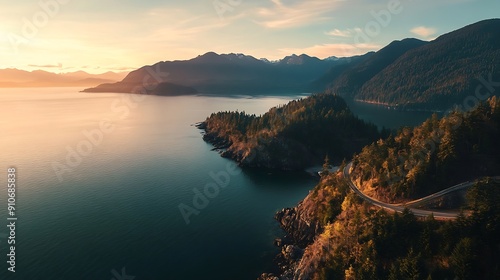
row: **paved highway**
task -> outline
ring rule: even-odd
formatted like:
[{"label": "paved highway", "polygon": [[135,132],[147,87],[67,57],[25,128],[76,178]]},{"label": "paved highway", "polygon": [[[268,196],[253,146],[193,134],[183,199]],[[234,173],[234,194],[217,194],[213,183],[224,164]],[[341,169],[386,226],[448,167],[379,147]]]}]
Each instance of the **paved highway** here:
[{"label": "paved highway", "polygon": [[[363,193],[354,183],[351,179],[350,175],[350,171],[352,167],[352,161],[344,168],[343,173],[344,177],[352,190],[363,199],[368,202],[374,205],[391,211],[402,212],[405,208],[409,208],[410,211],[416,216],[422,217],[426,217],[433,214],[436,219],[453,219],[458,218],[459,212],[450,212],[434,211],[424,210],[413,208],[417,206],[425,203],[431,200],[447,194],[451,192],[466,188],[474,185],[477,181],[470,181],[459,184],[433,194],[404,204],[391,204],[382,202],[374,198],[368,196]],[[494,177],[495,180],[500,180],[500,177]]]}]

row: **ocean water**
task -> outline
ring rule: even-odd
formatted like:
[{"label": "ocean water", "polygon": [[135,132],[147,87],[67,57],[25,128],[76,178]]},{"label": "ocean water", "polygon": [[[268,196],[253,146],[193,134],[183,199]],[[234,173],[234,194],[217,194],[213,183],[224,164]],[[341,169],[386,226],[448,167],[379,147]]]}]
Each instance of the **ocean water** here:
[{"label": "ocean water", "polygon": [[[398,131],[397,130],[404,126],[408,126],[412,127],[417,126],[432,116],[433,112],[417,111],[404,111],[389,109],[386,106],[370,104],[358,102],[347,102],[352,112],[360,118],[366,121],[374,123],[377,127],[389,129]],[[443,117],[443,113],[436,113],[439,117]]]},{"label": "ocean water", "polygon": [[[272,245],[274,238],[282,234],[273,218],[275,212],[284,207],[291,207],[306,196],[316,183],[315,179],[305,174],[295,174],[242,170],[223,158],[201,139],[201,132],[192,125],[219,110],[237,110],[258,114],[266,112],[270,108],[297,97],[233,98],[193,96],[187,97],[167,97],[80,93],[75,88],[33,88],[29,89],[0,89],[0,183],[0,279],[107,279],[200,279],[255,279],[260,273],[268,270],[278,250]],[[7,170],[16,167],[16,273],[8,272],[7,215]],[[178,207],[183,204],[194,210],[187,223]],[[203,192],[208,184],[209,198],[193,201],[197,192]],[[218,183],[215,177],[224,188],[212,187]]]},{"label": "ocean water", "polygon": [[[273,246],[273,240],[283,234],[272,216],[282,207],[291,207],[304,198],[318,181],[308,175],[250,170],[242,170],[212,150],[212,146],[202,140],[201,131],[192,126],[216,111],[237,110],[259,115],[275,105],[284,104],[298,96],[250,98],[242,96],[232,98],[199,96],[164,97],[106,93],[102,94],[81,93],[75,88],[32,88],[28,89],[0,89],[0,253],[0,279],[77,279],[135,280],[154,279],[200,279],[235,280],[256,279],[262,272],[269,271],[278,249]],[[364,119],[392,129],[407,124],[417,125],[430,114],[388,111],[383,108],[355,103],[352,110]],[[16,168],[16,273],[7,271],[9,253],[7,221],[7,170],[10,166]],[[182,203],[187,217],[183,216],[179,207]]]}]

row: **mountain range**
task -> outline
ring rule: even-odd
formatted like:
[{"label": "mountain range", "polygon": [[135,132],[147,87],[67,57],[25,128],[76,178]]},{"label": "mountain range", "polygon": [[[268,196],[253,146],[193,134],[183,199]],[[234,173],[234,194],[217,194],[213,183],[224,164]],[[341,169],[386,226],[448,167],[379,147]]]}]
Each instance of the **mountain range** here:
[{"label": "mountain range", "polygon": [[[414,39],[409,39],[394,42],[343,73],[332,81],[329,90],[348,98],[366,102],[377,103],[407,109],[444,110],[456,105],[460,106],[473,97],[484,100],[491,94],[499,94],[491,87],[498,86],[495,80],[500,80],[500,69],[498,65],[500,58],[500,19],[493,19],[479,22],[441,36],[430,42],[425,42]],[[476,90],[481,87],[480,94]]]},{"label": "mountain range", "polygon": [[106,83],[83,91],[90,92],[132,92],[134,88],[141,87],[145,78],[152,73],[160,71],[162,78],[156,80],[157,85],[166,83],[150,94],[168,95],[189,94],[197,93],[230,95],[235,94],[248,94],[257,95],[306,92],[330,92],[351,100],[381,104],[401,109],[420,110],[445,110],[455,105],[460,105],[467,101],[467,97],[476,95],[476,89],[482,85],[490,92],[482,91],[481,95],[497,94],[492,87],[496,85],[494,79],[500,76],[500,19],[490,19],[473,24],[441,36],[430,42],[410,38],[399,41],[394,41],[379,51],[353,57],[320,59],[306,55],[292,55],[273,62],[242,54],[218,54],[210,52],[189,60],[159,62],[153,65],[145,66],[129,73],[122,81],[115,83]]},{"label": "mountain range", "polygon": [[288,56],[281,60],[272,62],[265,59],[257,59],[251,56],[240,54],[217,54],[212,51],[189,60],[160,62],[150,66],[145,66],[131,72],[123,81],[113,84],[104,84],[94,88],[83,90],[87,92],[104,92],[108,91],[121,92],[130,92],[131,89],[142,85],[144,78],[150,76],[152,72],[161,72],[162,79],[158,83],[166,82],[193,88],[205,94],[264,94],[286,92],[309,91],[311,83],[335,65],[345,63],[350,58],[329,58],[323,60],[303,54]]},{"label": "mountain range", "polygon": [[52,87],[85,86],[94,86],[103,83],[118,81],[124,78],[127,73],[123,72],[118,73],[112,72],[108,72],[100,74],[92,74],[82,71],[63,73],[58,74],[41,70],[27,71],[16,69],[0,69],[0,87]]}]

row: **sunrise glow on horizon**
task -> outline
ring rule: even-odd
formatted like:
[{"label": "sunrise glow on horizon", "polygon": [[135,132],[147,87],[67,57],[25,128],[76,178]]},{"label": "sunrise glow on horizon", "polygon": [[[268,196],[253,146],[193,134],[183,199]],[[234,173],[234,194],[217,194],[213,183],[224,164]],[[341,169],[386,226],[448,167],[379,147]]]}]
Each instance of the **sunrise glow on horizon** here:
[{"label": "sunrise glow on horizon", "polygon": [[485,0],[438,1],[382,0],[333,1],[327,0],[301,1],[267,0],[249,1],[245,0],[147,1],[127,0],[123,1],[31,0],[2,3],[0,31],[0,69],[13,68],[28,70],[45,70],[53,72],[66,72],[82,70],[91,73],[130,71],[139,67],[160,61],[189,59],[210,51],[221,53],[243,53],[258,58],[279,59],[292,54],[306,54],[323,58],[332,56],[345,57],[378,50],[392,41],[412,37],[424,40],[431,40],[441,35],[480,20],[498,17],[500,2]]}]

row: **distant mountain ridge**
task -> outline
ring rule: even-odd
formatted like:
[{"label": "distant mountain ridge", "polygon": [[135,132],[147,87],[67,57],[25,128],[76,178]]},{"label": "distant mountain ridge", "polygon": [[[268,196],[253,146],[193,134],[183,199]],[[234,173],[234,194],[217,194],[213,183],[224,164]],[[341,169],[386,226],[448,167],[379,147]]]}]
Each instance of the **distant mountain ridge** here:
[{"label": "distant mountain ridge", "polygon": [[377,52],[368,54],[362,57],[362,59],[359,63],[352,66],[336,77],[336,78],[331,84],[331,91],[343,96],[348,96],[357,91],[367,82],[377,74],[391,64],[405,53],[410,50],[427,44],[427,42],[412,38],[410,39],[405,39],[401,41],[394,41]]},{"label": "distant mountain ridge", "polygon": [[264,59],[258,59],[254,57],[242,54],[217,54],[212,51],[192,59],[183,61],[172,61],[160,62],[150,66],[145,66],[133,71],[122,81],[113,85],[101,85],[97,87],[84,90],[94,92],[113,91],[122,90],[125,84],[129,87],[140,86],[144,78],[152,71],[160,71],[169,75],[158,83],[166,82],[195,89],[199,92],[207,94],[265,94],[272,93],[309,91],[311,83],[328,71],[331,67],[342,62],[342,59],[331,59],[323,60],[303,54],[288,56],[281,60],[272,62]]},{"label": "distant mountain ridge", "polygon": [[125,76],[125,73],[108,72],[100,74],[92,74],[82,71],[63,73],[58,74],[41,70],[28,71],[16,69],[0,69],[0,87],[53,87],[76,86],[89,86],[96,85],[107,82],[112,82],[120,80]]},{"label": "distant mountain ridge", "polygon": [[500,19],[492,19],[479,22],[441,36],[435,40],[428,43],[414,39],[409,39],[394,42],[379,51],[365,61],[346,71],[331,81],[330,91],[350,99],[383,104],[403,109],[436,110],[445,110],[456,104],[461,105],[468,96],[475,96],[477,87],[483,84],[477,79],[482,78],[486,80],[490,77],[499,80],[500,76]]},{"label": "distant mountain ridge", "polygon": [[[492,94],[499,94],[491,88],[500,78],[500,19],[490,19],[473,24],[441,36],[430,42],[410,38],[393,42],[376,52],[370,52],[363,55],[343,58],[332,57],[321,59],[305,55],[292,55],[276,61],[271,61],[242,54],[220,54],[209,52],[189,60],[159,62],[153,65],[142,67],[132,72],[120,82],[104,84],[84,90],[90,92],[128,92],[142,85],[144,79],[154,70],[169,74],[156,84],[169,83],[171,88],[180,88],[181,92],[230,95],[245,94],[258,95],[306,92],[326,92],[336,94],[350,100],[381,104],[399,109],[416,110],[443,111],[455,105],[463,104],[467,97],[477,95],[476,90],[482,84]],[[157,91],[153,94],[167,95],[183,93],[168,93]]]}]

